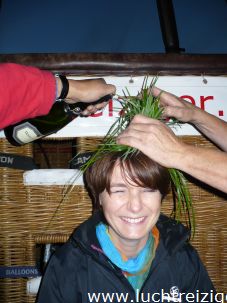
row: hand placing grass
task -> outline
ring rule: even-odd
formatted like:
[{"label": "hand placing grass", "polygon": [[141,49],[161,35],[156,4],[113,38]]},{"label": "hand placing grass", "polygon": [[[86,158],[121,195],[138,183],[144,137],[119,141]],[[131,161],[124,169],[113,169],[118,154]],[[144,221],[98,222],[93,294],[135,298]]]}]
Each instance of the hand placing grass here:
[{"label": "hand placing grass", "polygon": [[[151,92],[152,90],[152,86],[156,84],[157,78],[153,78],[149,86],[147,83],[149,77],[145,77],[141,90],[137,96],[131,96],[128,90],[124,93],[124,97],[118,97],[122,105],[122,109],[121,114],[110,128],[102,143],[98,147],[96,151],[86,163],[81,168],[81,172],[83,173],[95,162],[107,153],[112,152],[119,151],[123,152],[123,157],[126,158],[131,156],[129,155],[140,152],[136,149],[125,145],[120,145],[116,143],[116,138],[129,124],[135,115],[141,114],[151,118],[161,120],[162,122],[173,126],[179,123],[176,119],[169,122],[163,121],[162,114],[163,110],[160,104],[160,94],[158,97],[154,97]],[[183,174],[175,168],[169,168],[169,171],[171,179],[174,202],[172,216],[179,221],[184,220],[187,224],[194,234],[195,224],[194,212],[190,193],[187,186],[187,182]]]},{"label": "hand placing grass", "polygon": [[[179,122],[175,119],[168,122],[162,118],[163,109],[160,105],[160,94],[158,97],[154,97],[151,92],[152,90],[152,86],[157,82],[157,77],[153,79],[149,86],[147,83],[149,77],[145,77],[141,90],[137,96],[131,96],[127,89],[123,97],[119,97],[118,100],[122,105],[121,114],[112,125],[103,140],[101,144],[99,144],[97,149],[86,163],[82,165],[80,175],[84,173],[89,167],[106,154],[112,152],[123,152],[122,158],[130,157],[130,155],[140,152],[135,148],[124,145],[120,145],[116,143],[116,137],[128,126],[135,115],[141,114],[154,119],[157,119],[171,126],[177,125]],[[171,179],[173,198],[173,207],[172,216],[178,221],[184,221],[191,230],[193,236],[195,229],[195,217],[190,193],[187,186],[187,182],[183,174],[175,168],[168,168]],[[64,195],[71,191],[73,187],[67,187]],[[59,210],[60,206],[64,199],[63,199],[55,213]],[[77,175],[75,179],[79,176]]]}]

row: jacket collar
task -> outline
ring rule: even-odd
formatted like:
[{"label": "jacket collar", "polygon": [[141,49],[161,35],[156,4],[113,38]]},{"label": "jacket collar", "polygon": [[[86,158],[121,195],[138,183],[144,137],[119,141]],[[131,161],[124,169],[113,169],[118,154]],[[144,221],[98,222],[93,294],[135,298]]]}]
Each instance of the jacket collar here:
[{"label": "jacket collar", "polygon": [[[189,240],[190,234],[189,230],[184,226],[180,223],[178,223],[174,220],[162,214],[161,214],[158,221],[156,225],[159,231],[160,235],[160,240],[159,245],[157,249],[157,254],[163,257],[167,255],[172,255],[178,250]],[[91,254],[99,255],[101,248],[97,239],[96,235],[95,226],[101,222],[106,222],[104,215],[101,211],[96,211],[89,219],[84,222],[77,228],[75,230],[71,237],[71,241],[72,241],[85,250]],[[96,250],[92,249],[95,245],[98,249]]]}]

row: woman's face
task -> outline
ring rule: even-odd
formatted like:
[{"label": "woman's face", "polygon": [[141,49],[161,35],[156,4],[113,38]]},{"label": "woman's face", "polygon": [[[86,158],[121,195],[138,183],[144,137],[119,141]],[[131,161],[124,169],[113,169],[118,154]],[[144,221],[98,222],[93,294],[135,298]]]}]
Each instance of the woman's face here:
[{"label": "woman's face", "polygon": [[136,184],[130,182],[130,184],[122,177],[121,170],[118,164],[116,164],[113,173],[110,184],[110,194],[105,190],[100,195],[100,202],[102,206],[105,217],[109,225],[109,232],[115,245],[118,246],[118,244],[133,242],[142,247],[145,245],[149,233],[156,223],[160,215],[161,203],[161,195],[159,191],[148,188],[140,187]]}]

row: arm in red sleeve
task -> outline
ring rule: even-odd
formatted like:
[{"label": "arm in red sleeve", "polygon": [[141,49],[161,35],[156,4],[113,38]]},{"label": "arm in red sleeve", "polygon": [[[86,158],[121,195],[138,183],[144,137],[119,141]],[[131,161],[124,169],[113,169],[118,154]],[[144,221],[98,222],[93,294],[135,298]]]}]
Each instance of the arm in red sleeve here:
[{"label": "arm in red sleeve", "polygon": [[25,66],[12,63],[4,63],[0,65],[0,130],[7,126],[23,120],[37,116],[45,115],[48,113],[52,106],[56,96],[56,84],[54,75],[50,72],[41,70],[37,68],[29,66]]}]

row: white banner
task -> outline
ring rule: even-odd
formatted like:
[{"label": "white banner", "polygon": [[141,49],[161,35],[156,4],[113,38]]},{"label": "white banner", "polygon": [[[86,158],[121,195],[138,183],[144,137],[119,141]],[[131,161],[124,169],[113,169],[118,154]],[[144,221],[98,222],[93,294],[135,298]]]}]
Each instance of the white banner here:
[{"label": "white banner", "polygon": [[[156,86],[164,90],[171,92],[176,95],[183,98],[191,103],[224,120],[227,121],[227,77],[182,76],[159,76]],[[64,128],[48,137],[72,137],[95,136],[104,136],[112,124],[119,115],[120,109],[120,104],[117,100],[113,98],[103,112],[99,112],[89,117],[80,117],[75,119]],[[126,92],[126,87],[130,94],[131,95],[136,95],[141,88],[144,78],[143,76],[137,77],[117,77],[107,76],[109,77],[104,77],[107,83],[110,83],[116,85],[118,95],[123,95],[123,91]],[[178,135],[198,135],[199,133],[191,126],[187,124],[183,124],[173,131]],[[74,79],[85,79],[85,77],[71,77]],[[0,136],[4,136],[3,131]],[[149,81],[153,78],[149,77]]]}]

